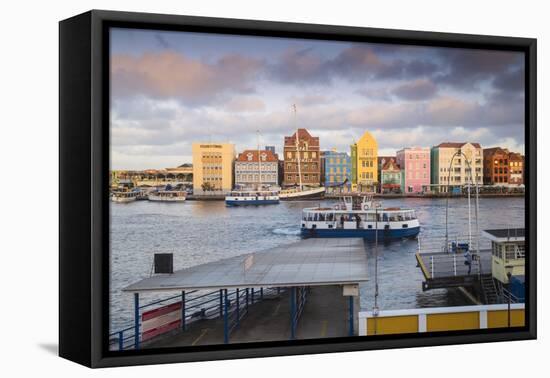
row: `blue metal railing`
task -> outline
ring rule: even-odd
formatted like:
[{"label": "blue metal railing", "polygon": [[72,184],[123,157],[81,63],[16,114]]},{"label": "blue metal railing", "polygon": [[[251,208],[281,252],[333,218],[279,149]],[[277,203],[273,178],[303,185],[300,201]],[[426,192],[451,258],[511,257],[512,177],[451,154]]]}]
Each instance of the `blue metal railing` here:
[{"label": "blue metal railing", "polygon": [[266,296],[279,295],[284,289],[276,288],[247,289],[217,290],[208,292],[189,298],[192,294],[199,292],[195,290],[186,292],[140,305],[138,293],[134,294],[134,322],[120,329],[109,334],[111,350],[139,349],[141,341],[140,332],[142,310],[156,306],[160,307],[176,303],[182,302],[181,330],[185,331],[190,323],[198,319],[216,317],[222,317],[226,319],[225,324],[224,341],[228,342],[230,334],[240,326],[240,321],[248,314],[249,306],[261,300]]}]

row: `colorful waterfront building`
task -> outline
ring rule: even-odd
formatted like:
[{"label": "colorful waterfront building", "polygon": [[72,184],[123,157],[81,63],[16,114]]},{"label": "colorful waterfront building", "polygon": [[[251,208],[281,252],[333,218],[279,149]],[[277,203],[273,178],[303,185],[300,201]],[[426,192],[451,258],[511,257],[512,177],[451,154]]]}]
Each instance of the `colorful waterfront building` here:
[{"label": "colorful waterfront building", "polygon": [[[300,183],[305,186],[314,187],[320,186],[321,175],[320,166],[320,149],[319,138],[311,135],[306,129],[300,128],[291,136],[284,137],[284,173],[283,186],[287,187],[298,186]],[[298,160],[300,165],[298,168]]]},{"label": "colorful waterfront building", "polygon": [[508,180],[511,185],[523,185],[524,183],[525,161],[524,156],[519,153],[510,152],[509,157],[509,180]]},{"label": "colorful waterfront building", "polygon": [[351,187],[352,167],[350,156],[344,152],[338,152],[334,150],[330,151],[323,151],[323,154],[324,180],[325,187]]},{"label": "colorful waterfront building", "polygon": [[398,165],[395,157],[383,157],[379,158],[380,166],[380,193],[401,193],[402,191],[403,181],[402,177],[403,177],[402,171],[399,165]]},{"label": "colorful waterfront building", "polygon": [[483,182],[486,185],[508,185],[509,173],[509,150],[499,147],[491,147],[493,148],[484,149],[483,154],[484,159]]},{"label": "colorful waterfront building", "polygon": [[366,192],[376,191],[378,183],[378,169],[377,165],[378,147],[376,140],[369,132],[365,132],[361,138],[351,147],[351,156],[355,155],[356,172],[354,178],[356,182],[353,187],[353,191]]},{"label": "colorful waterfront building", "polygon": [[445,142],[431,148],[431,154],[430,158],[431,166],[431,186],[436,191],[446,192],[448,186],[455,188],[469,183],[476,184],[482,184],[483,178],[483,156],[482,149],[479,143],[465,142]]},{"label": "colorful waterfront building", "polygon": [[430,149],[428,148],[415,147],[413,148],[404,148],[396,152],[397,163],[403,171],[403,182],[402,193],[406,194],[417,193],[421,193],[430,186]]},{"label": "colorful waterfront building", "polygon": [[235,148],[234,144],[228,143],[192,143],[193,170],[193,190],[194,194],[208,194],[214,192],[228,192],[232,190],[233,186],[233,168],[235,157]]},{"label": "colorful waterfront building", "polygon": [[273,150],[246,150],[239,154],[235,162],[235,187],[263,187],[278,186],[278,156],[271,151]]}]

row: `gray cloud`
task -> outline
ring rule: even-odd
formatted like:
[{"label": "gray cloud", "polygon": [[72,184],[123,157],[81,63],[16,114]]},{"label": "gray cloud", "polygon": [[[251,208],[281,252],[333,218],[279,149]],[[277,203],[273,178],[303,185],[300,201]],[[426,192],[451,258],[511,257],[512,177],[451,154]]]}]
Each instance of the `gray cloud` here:
[{"label": "gray cloud", "polygon": [[423,100],[431,98],[435,96],[437,92],[437,87],[434,83],[429,80],[425,79],[421,79],[400,85],[393,89],[392,94],[401,99],[408,100]]},{"label": "gray cloud", "polygon": [[186,104],[191,105],[210,103],[217,101],[221,95],[229,92],[236,93],[254,93],[254,85],[263,64],[260,60],[243,56],[236,54],[226,55],[211,63],[190,58],[175,52],[165,51],[158,53],[150,53],[137,57],[126,55],[114,55],[111,59],[111,85],[113,97],[126,97],[140,95],[159,99],[174,98]]}]

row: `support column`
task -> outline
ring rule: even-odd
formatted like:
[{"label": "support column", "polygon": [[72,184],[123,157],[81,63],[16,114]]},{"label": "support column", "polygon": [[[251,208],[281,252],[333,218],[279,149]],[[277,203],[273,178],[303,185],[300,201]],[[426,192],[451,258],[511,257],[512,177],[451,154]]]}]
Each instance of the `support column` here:
[{"label": "support column", "polygon": [[224,339],[224,343],[228,345],[229,339],[229,326],[228,321],[229,323],[228,314],[229,309],[228,290],[224,289]]},{"label": "support column", "polygon": [[251,304],[254,304],[254,288],[251,288]]},{"label": "support column", "polygon": [[249,288],[246,288],[246,297],[245,295],[246,301],[246,310],[248,313],[249,297]]},{"label": "support column", "polygon": [[134,347],[136,350],[139,349],[140,339],[139,335],[140,333],[140,329],[139,308],[139,293],[134,293],[134,334],[135,332],[134,341]]}]

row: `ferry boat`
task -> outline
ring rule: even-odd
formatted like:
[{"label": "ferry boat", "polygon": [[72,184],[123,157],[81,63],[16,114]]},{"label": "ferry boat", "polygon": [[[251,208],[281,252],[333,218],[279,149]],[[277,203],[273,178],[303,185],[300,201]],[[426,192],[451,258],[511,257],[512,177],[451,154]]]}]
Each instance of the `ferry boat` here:
[{"label": "ferry boat", "polygon": [[341,203],[332,208],[326,208],[320,207],[303,209],[302,213],[301,230],[302,237],[360,237],[375,241],[377,234],[380,241],[405,238],[414,238],[420,233],[420,225],[414,210],[394,207],[390,208],[382,208],[379,202],[374,202],[371,195],[361,196],[344,196]]},{"label": "ferry boat", "polygon": [[148,201],[165,202],[184,202],[186,199],[187,192],[183,190],[176,188],[172,188],[169,184],[162,190],[157,190],[152,192],[148,194]]},{"label": "ferry boat", "polygon": [[225,202],[227,206],[261,205],[279,204],[279,196],[277,191],[253,191],[239,190],[230,192],[230,194],[225,197]]},{"label": "ferry boat", "polygon": [[111,201],[117,203],[127,203],[136,201],[140,193],[140,191],[136,190],[129,191],[115,190],[117,191],[112,191],[111,196]]}]

